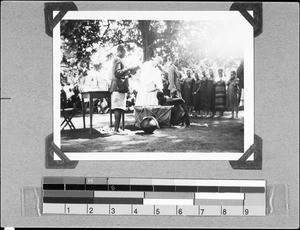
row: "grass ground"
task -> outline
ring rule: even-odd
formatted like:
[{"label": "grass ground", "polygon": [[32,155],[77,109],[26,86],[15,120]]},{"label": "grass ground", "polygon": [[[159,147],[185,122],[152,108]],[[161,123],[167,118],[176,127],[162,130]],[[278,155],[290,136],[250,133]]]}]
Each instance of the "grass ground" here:
[{"label": "grass ground", "polygon": [[239,119],[229,119],[231,114],[227,112],[223,119],[215,118],[211,119],[196,117],[191,117],[191,123],[190,127],[179,126],[171,127],[165,127],[155,130],[153,134],[146,134],[140,129],[134,126],[135,121],[134,114],[126,114],[125,123],[125,131],[129,134],[124,136],[118,135],[113,135],[103,132],[104,129],[109,129],[109,114],[93,114],[93,133],[90,135],[89,128],[88,117],[86,117],[86,129],[83,129],[82,115],[74,117],[72,121],[77,130],[64,129],[61,133],[61,149],[65,152],[243,152],[244,148],[244,133],[243,128],[244,126],[243,111],[239,112]]}]

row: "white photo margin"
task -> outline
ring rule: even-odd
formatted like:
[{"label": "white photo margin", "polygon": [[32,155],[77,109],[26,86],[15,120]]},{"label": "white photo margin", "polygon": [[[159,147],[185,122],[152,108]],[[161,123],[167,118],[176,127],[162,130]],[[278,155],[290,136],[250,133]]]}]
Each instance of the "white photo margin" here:
[{"label": "white photo margin", "polygon": [[[198,153],[190,152],[151,152],[151,154],[148,152],[96,152],[91,153],[87,152],[65,152],[64,154],[71,160],[93,160],[146,160],[234,160],[238,160],[249,148],[254,142],[254,51],[253,26],[237,11],[189,11],[183,15],[182,11],[68,11],[62,20],[103,20],[107,19],[116,20],[194,20],[199,21],[203,20],[210,21],[230,21],[237,24],[244,32],[244,85],[247,86],[244,90],[244,152],[239,153],[237,152],[203,152]],[[60,122],[60,62],[61,58],[60,47],[60,22],[53,28],[53,131],[54,133],[53,138],[54,144],[61,148]],[[53,18],[57,15],[58,11],[53,11]],[[253,155],[247,160],[254,160]],[[54,160],[61,159],[55,155]]]}]

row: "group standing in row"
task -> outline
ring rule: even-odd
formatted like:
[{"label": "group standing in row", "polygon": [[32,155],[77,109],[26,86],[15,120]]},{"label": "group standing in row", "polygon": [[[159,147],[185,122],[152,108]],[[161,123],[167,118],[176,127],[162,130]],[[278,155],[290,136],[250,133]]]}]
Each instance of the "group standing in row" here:
[{"label": "group standing in row", "polygon": [[188,107],[190,114],[194,113],[195,116],[208,117],[214,117],[218,111],[219,113],[219,117],[223,117],[224,111],[228,110],[232,112],[232,118],[234,118],[234,110],[236,113],[236,118],[238,118],[238,109],[240,93],[239,80],[236,76],[236,71],[231,71],[230,80],[226,83],[224,79],[223,69],[220,68],[218,71],[219,78],[216,82],[215,78],[214,73],[212,69],[209,70],[209,76],[206,76],[205,72],[202,72],[202,78],[200,79],[198,72],[194,72],[194,79],[191,75],[191,71],[187,70],[187,78],[183,79],[181,85],[182,92],[182,96],[185,102]]}]

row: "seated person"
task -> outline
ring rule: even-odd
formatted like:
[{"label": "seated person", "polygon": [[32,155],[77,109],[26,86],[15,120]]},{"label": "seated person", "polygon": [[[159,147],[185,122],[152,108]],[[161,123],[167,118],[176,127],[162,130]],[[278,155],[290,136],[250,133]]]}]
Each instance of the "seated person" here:
[{"label": "seated person", "polygon": [[181,124],[184,125],[189,126],[190,124],[190,120],[187,108],[186,107],[184,104],[184,100],[181,98],[176,97],[170,98],[169,97],[164,95],[165,94],[161,92],[157,92],[157,97],[159,105],[166,106],[174,106],[171,110],[171,119],[170,121],[173,126]]}]

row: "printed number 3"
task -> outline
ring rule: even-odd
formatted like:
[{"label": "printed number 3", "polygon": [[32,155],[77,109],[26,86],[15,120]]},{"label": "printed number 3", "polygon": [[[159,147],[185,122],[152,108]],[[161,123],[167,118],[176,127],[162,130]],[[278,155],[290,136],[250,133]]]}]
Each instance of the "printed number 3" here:
[{"label": "printed number 3", "polygon": [[115,208],[111,208],[111,214],[115,214]]}]

